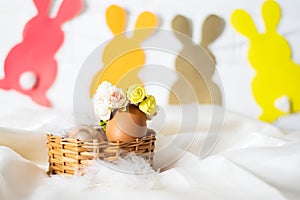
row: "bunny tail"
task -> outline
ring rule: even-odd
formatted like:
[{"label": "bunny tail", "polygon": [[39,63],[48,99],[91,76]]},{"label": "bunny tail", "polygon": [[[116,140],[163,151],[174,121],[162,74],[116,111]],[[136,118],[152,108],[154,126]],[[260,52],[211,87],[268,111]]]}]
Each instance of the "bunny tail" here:
[{"label": "bunny tail", "polygon": [[0,79],[0,88],[3,89],[7,90],[10,89],[10,88],[7,81],[4,79]]}]

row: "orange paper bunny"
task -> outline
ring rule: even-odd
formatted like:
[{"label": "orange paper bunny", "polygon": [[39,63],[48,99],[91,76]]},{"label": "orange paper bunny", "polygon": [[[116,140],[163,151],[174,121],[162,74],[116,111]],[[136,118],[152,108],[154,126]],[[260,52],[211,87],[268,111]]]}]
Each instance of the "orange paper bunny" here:
[{"label": "orange paper bunny", "polygon": [[[6,57],[4,69],[5,75],[4,79],[0,80],[0,88],[8,90],[13,89],[31,97],[33,101],[44,106],[50,107],[51,103],[46,96],[47,90],[51,87],[55,80],[57,72],[57,63],[54,56],[62,44],[64,39],[64,34],[61,28],[64,23],[78,14],[82,7],[82,0],[63,0],[56,17],[52,18],[49,16],[49,12],[52,0],[34,0],[34,2],[38,11],[36,16],[31,19],[26,25],[23,32],[23,41],[12,48]],[[20,82],[20,78],[27,73],[32,74],[35,80],[33,85],[28,88],[24,88]]]},{"label": "orange paper bunny", "polygon": [[97,87],[103,80],[108,81],[115,85],[122,88],[124,91],[131,85],[135,83],[142,83],[138,76],[138,73],[145,63],[145,54],[141,47],[141,43],[154,32],[155,28],[158,24],[158,20],[156,16],[149,12],[144,12],[140,14],[137,21],[135,25],[135,29],[131,38],[127,37],[125,33],[126,21],[126,13],[124,9],[115,5],[111,5],[106,12],[106,17],[107,23],[114,35],[114,37],[105,48],[102,57],[104,68],[95,75],[91,85],[90,92],[91,97],[95,92]]},{"label": "orange paper bunny", "polygon": [[[271,122],[283,115],[293,112],[300,112],[300,68],[291,58],[291,50],[286,39],[276,32],[276,29],[280,19],[280,7],[274,0],[267,0],[262,7],[262,14],[266,29],[264,33],[259,33],[256,28],[251,16],[243,10],[237,10],[232,14],[231,21],[235,29],[240,33],[249,39],[249,45],[248,58],[252,66],[256,72],[252,85],[252,91],[256,101],[262,109],[262,114],[260,115],[260,119]],[[275,100],[283,96],[287,96],[291,103],[291,108],[290,112],[284,112],[275,107]]]}]

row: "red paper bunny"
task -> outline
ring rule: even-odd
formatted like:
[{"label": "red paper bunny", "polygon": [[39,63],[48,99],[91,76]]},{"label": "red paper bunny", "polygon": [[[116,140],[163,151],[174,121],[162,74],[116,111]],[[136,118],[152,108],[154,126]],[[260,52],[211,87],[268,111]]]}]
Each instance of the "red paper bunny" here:
[{"label": "red paper bunny", "polygon": [[[34,102],[44,106],[51,107],[51,103],[46,96],[46,92],[54,82],[57,74],[57,63],[54,56],[62,44],[64,39],[64,34],[61,28],[64,23],[77,15],[80,11],[82,7],[82,0],[63,0],[57,13],[56,17],[52,18],[49,16],[49,12],[52,0],[33,0],[38,11],[37,15],[28,21],[23,31],[23,41],[12,48],[6,57],[4,69],[5,75],[4,79],[0,80],[0,88],[8,90],[13,89],[31,97]],[[21,77],[28,73],[33,75],[34,80],[31,86],[25,87],[20,83]]]}]

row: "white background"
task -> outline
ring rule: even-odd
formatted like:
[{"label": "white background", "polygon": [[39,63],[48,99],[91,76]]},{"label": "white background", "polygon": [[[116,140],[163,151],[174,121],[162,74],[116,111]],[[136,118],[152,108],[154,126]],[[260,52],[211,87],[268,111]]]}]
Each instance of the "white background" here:
[{"label": "white background", "polygon": [[[116,4],[126,9],[128,13],[128,23],[127,30],[132,30],[134,26],[135,21],[140,13],[147,10],[156,14],[160,20],[160,27],[171,30],[171,21],[178,13],[190,18],[193,24],[194,38],[195,43],[199,43],[203,21],[208,14],[215,14],[221,16],[226,22],[226,26],[222,35],[212,44],[211,49],[217,60],[217,69],[220,79],[216,80],[218,84],[222,84],[224,89],[223,98],[225,102],[225,106],[230,110],[237,111],[253,117],[258,117],[260,110],[253,98],[250,90],[251,82],[254,72],[247,61],[247,39],[234,31],[229,21],[231,13],[238,8],[242,8],[248,11],[252,15],[257,26],[260,31],[264,30],[263,22],[261,16],[261,6],[264,0],[254,0],[250,1],[242,0],[229,1],[217,0],[210,1],[206,0],[187,0],[183,1],[175,0],[154,0],[150,1],[146,0],[118,0],[114,1],[104,0],[100,1],[96,0],[84,0],[85,7],[83,12],[76,18],[64,24],[63,29],[65,32],[65,40],[63,45],[57,53],[56,57],[59,64],[57,80],[53,86],[47,93],[54,105],[54,109],[64,109],[72,108],[72,101],[73,89],[77,74],[84,61],[93,50],[102,43],[112,37],[112,35],[106,24],[105,17],[105,9],[112,4]],[[0,5],[0,75],[3,76],[3,67],[5,58],[12,47],[21,41],[23,28],[26,22],[35,15],[36,10],[32,0],[1,0]],[[296,22],[300,17],[299,8],[300,10],[300,1],[288,1],[280,0],[279,3],[282,9],[282,16],[278,30],[289,42],[292,48],[293,58],[296,63],[300,63],[300,24]],[[10,108],[10,112],[17,107],[28,108],[43,109],[32,102],[29,98],[14,91],[6,91],[0,90],[1,107]],[[158,55],[152,52],[148,52],[147,63],[156,63],[170,67],[174,67],[175,55]],[[163,105],[167,103],[166,94],[164,95],[157,95],[159,104]],[[55,9],[61,1],[55,0],[52,12],[53,16],[55,12]],[[178,45],[178,51],[180,51],[180,44],[174,36],[174,44]],[[141,71],[141,79],[146,72]]]}]

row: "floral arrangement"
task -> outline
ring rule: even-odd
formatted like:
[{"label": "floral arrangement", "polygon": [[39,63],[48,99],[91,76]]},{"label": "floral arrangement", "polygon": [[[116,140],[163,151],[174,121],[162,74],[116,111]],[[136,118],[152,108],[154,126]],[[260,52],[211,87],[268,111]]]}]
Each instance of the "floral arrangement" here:
[{"label": "floral arrangement", "polygon": [[147,95],[145,90],[143,86],[139,84],[135,84],[129,87],[125,96],[122,89],[117,87],[106,81],[103,81],[98,87],[94,96],[93,97],[94,109],[96,117],[100,120],[100,124],[105,132],[106,124],[111,118],[113,111],[117,110],[126,111],[128,105],[131,104],[137,106],[146,116],[148,120],[152,119],[157,113],[156,101],[155,97],[151,95]]}]

